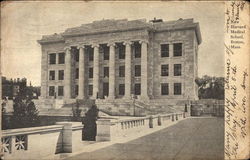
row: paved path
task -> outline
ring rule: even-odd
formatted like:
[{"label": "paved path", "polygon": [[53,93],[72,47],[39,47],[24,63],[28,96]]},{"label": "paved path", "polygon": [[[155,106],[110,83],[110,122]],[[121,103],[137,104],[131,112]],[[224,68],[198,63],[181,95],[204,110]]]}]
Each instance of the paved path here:
[{"label": "paved path", "polygon": [[209,118],[190,118],[182,121],[175,125],[151,134],[126,143],[118,143],[105,148],[101,149],[91,152],[87,152],[71,157],[67,158],[67,160],[76,160],[80,159],[89,160],[115,160],[126,159],[133,160],[131,159],[150,160],[223,160],[224,142],[224,120],[221,118]]}]

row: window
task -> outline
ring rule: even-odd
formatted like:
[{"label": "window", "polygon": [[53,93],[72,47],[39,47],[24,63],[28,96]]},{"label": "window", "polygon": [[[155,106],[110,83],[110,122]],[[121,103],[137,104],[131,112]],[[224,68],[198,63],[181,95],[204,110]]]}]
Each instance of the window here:
[{"label": "window", "polygon": [[88,95],[91,95],[89,96],[93,95],[93,85],[89,85],[88,88]]},{"label": "window", "polygon": [[124,95],[125,93],[125,84],[119,84],[119,95]]},{"label": "window", "polygon": [[169,44],[162,44],[161,47],[161,57],[169,57]]},{"label": "window", "polygon": [[93,68],[89,68],[89,78],[93,78]]},{"label": "window", "polygon": [[182,56],[182,43],[174,43],[174,47],[173,45],[174,49],[174,56]]},{"label": "window", "polygon": [[181,64],[174,64],[174,76],[181,76]]},{"label": "window", "polygon": [[135,95],[140,95],[141,93],[141,85],[142,84],[139,83],[135,84],[135,89],[134,87],[135,93]]},{"label": "window", "polygon": [[174,83],[174,95],[181,95],[181,83]]},{"label": "window", "polygon": [[49,71],[49,80],[55,80],[55,72],[56,71],[53,70]]},{"label": "window", "polygon": [[79,89],[78,85],[75,85],[75,95],[78,96]]},{"label": "window", "polygon": [[58,86],[58,96],[63,96],[64,94],[64,87],[62,86]]},{"label": "window", "polygon": [[89,47],[90,48],[87,48],[88,57],[89,61],[93,61],[94,57],[94,49]]},{"label": "window", "polygon": [[56,64],[56,54],[54,53],[50,54],[49,55],[49,64]]},{"label": "window", "polygon": [[164,95],[168,95],[169,93],[169,87],[168,83],[162,83],[161,86],[161,94]]},{"label": "window", "polygon": [[75,78],[78,79],[79,79],[79,68],[76,68],[75,74]]},{"label": "window", "polygon": [[103,46],[103,59],[105,60],[109,60],[109,47],[107,46]]},{"label": "window", "polygon": [[75,48],[77,47],[72,47],[72,51],[74,58],[76,62],[79,62],[79,49]]},{"label": "window", "polygon": [[109,77],[109,67],[104,67],[104,77]]},{"label": "window", "polygon": [[125,66],[119,66],[119,77],[125,77]]},{"label": "window", "polygon": [[135,65],[135,75],[136,77],[141,76],[141,65]]},{"label": "window", "polygon": [[58,75],[58,79],[60,80],[64,80],[64,70],[59,70]]},{"label": "window", "polygon": [[161,76],[169,76],[169,65],[167,64],[165,65],[161,65]]},{"label": "window", "polygon": [[55,86],[49,86],[49,96],[54,96],[55,92]]},{"label": "window", "polygon": [[60,64],[64,64],[65,62],[65,53],[59,53],[58,56],[58,63]]},{"label": "window", "polygon": [[134,45],[134,50],[135,58],[141,58],[141,44],[140,44],[137,42],[135,42]]},{"label": "window", "polygon": [[119,50],[119,59],[125,59],[125,46],[123,45],[119,45],[118,52]]}]

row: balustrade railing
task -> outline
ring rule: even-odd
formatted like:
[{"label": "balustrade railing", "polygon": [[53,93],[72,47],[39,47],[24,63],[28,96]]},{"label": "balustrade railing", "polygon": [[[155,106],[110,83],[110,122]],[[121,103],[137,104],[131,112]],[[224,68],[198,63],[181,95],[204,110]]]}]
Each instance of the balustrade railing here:
[{"label": "balustrade railing", "polygon": [[166,126],[170,124],[174,121],[177,121],[182,119],[185,118],[184,114],[185,113],[182,112],[178,113],[173,113],[160,115],[156,115],[143,117],[137,117],[121,119],[99,119],[97,122],[97,138],[96,136],[97,141],[107,141],[121,137],[128,136],[132,134],[134,134],[138,132],[143,132],[148,129],[150,128],[154,128],[158,126]]}]

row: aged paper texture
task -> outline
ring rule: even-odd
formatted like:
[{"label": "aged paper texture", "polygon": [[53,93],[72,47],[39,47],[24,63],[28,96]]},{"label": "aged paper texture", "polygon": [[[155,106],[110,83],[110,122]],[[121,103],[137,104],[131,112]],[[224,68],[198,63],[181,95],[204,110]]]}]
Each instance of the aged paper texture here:
[{"label": "aged paper texture", "polygon": [[249,121],[249,62],[250,58],[249,53],[249,4],[245,1],[232,1],[225,3],[225,67],[226,71],[225,76],[225,139],[225,159],[245,159],[249,158],[249,154],[250,150],[249,145],[249,130],[250,126]]},{"label": "aged paper texture", "polygon": [[[29,128],[1,130],[1,156],[10,159],[126,159],[166,160],[171,159],[181,160],[192,159],[212,160],[211,159],[241,160],[250,159],[250,147],[249,72],[250,63],[249,46],[249,2],[245,1],[115,1],[105,2],[101,1],[3,1],[1,5],[1,27],[0,84],[3,77],[8,79],[27,78],[28,85],[37,87],[41,89],[41,95],[34,101],[40,113],[50,115],[38,129]],[[79,97],[84,102],[86,93],[101,106],[109,107],[108,111],[102,108],[100,119],[97,123],[96,141],[82,141],[82,134],[83,126],[80,119],[76,124],[64,122],[71,118],[73,108],[61,107],[67,104],[78,104]],[[221,99],[217,98],[219,93],[215,93],[207,100],[198,100],[198,87],[194,87],[196,78],[209,77],[213,83],[218,77],[223,79],[225,98]],[[88,70],[80,70],[86,66],[78,62],[86,62],[83,57],[78,58],[77,65],[72,65],[71,54],[71,49],[78,50],[79,54],[87,52],[87,47],[94,52]],[[98,46],[105,46],[113,60],[103,62],[95,53],[105,53]],[[145,53],[137,59],[126,59],[125,55],[136,53],[136,46],[140,46],[139,52]],[[136,115],[135,103],[145,112],[153,108],[155,112],[146,115]],[[221,106],[224,114],[218,113],[212,113],[202,114],[216,105]],[[50,65],[51,54],[58,56],[65,53],[65,62],[59,64],[60,58],[54,58],[54,67]],[[116,53],[120,52],[118,45],[123,47],[124,58],[117,58]],[[167,106],[169,113],[161,117],[162,106]],[[201,108],[196,110],[196,115],[190,116],[194,104]],[[84,76],[89,77],[89,84],[84,89]],[[111,103],[115,103],[114,97],[119,98],[117,103],[121,103],[122,109]],[[181,43],[179,58],[173,54]],[[129,90],[128,99],[121,97]],[[1,104],[3,104],[2,97],[2,84],[0,90]],[[110,114],[113,110],[124,115]],[[139,76],[135,73],[139,65],[140,71]],[[76,80],[71,85],[72,73]],[[7,111],[13,111],[13,107],[7,106]],[[183,114],[184,109],[189,111],[189,115]],[[113,142],[111,134],[115,134],[116,138]],[[126,89],[126,83],[133,87]],[[3,113],[3,108],[1,114],[11,115],[11,113]],[[58,125],[47,126],[53,122]],[[172,124],[164,126],[165,121]],[[164,46],[166,55],[162,55]],[[70,78],[58,78],[63,75]],[[134,96],[139,89],[138,97]],[[100,82],[99,76],[105,80]],[[64,69],[64,63],[69,65]],[[204,88],[210,88],[207,83]],[[180,71],[175,75],[174,70]],[[113,98],[108,97],[112,92]],[[131,78],[135,84],[131,85]],[[127,103],[132,106],[126,108]],[[143,104],[149,108],[144,109]],[[102,62],[100,66],[96,62]],[[112,75],[114,79],[110,80]],[[168,91],[163,93],[164,89]],[[68,97],[64,98],[67,93]]]}]

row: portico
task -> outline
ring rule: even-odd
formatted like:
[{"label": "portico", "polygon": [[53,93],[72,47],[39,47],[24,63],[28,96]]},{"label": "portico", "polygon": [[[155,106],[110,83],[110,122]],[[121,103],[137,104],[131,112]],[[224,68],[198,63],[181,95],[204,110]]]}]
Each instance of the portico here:
[{"label": "portico", "polygon": [[[119,98],[131,99],[132,89],[132,72],[133,62],[132,62],[134,54],[132,50],[133,46],[135,42],[139,42],[140,44],[141,58],[138,58],[141,66],[141,74],[139,83],[142,85],[141,90],[141,97],[148,98],[147,87],[147,50],[147,46],[148,42],[145,40],[137,40],[137,41],[121,41],[109,43],[101,42],[92,44],[87,46],[93,48],[93,65],[91,65],[86,61],[86,57],[89,57],[88,53],[86,49],[86,45],[77,45],[77,49],[79,50],[79,69],[76,71],[80,72],[73,74],[70,72],[75,71],[74,66],[73,54],[70,46],[65,48],[65,78],[64,83],[65,89],[64,98],[73,98],[72,91],[71,91],[74,81],[71,81],[75,78],[72,75],[79,74],[78,83],[78,92],[77,99],[84,99],[88,98],[95,99],[101,99],[105,98],[103,92],[101,89],[104,82],[103,81],[104,77],[100,70],[104,67],[105,62],[107,62],[108,69],[108,81],[107,79],[108,87],[108,91],[106,91],[108,94],[107,99],[114,99],[118,98],[119,94],[116,88],[118,85],[115,83],[119,83],[119,80],[123,80],[125,82],[124,95],[120,96]],[[109,53],[108,60],[103,60],[104,53],[100,52],[101,48],[101,44],[107,44],[108,49]],[[125,64],[125,76],[120,78],[119,74],[117,69],[116,71],[117,65]],[[119,47],[118,43],[125,46],[125,59],[119,59],[119,51]],[[88,81],[93,81],[93,94],[89,96],[86,92],[88,86]],[[93,78],[90,77],[85,73],[93,66]]]}]

